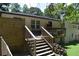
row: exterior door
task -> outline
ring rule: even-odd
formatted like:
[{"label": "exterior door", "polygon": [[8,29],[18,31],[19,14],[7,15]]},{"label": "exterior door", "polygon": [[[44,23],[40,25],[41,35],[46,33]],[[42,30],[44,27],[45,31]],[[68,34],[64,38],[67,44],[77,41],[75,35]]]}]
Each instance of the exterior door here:
[{"label": "exterior door", "polygon": [[53,22],[49,21],[48,22],[46,25],[46,28],[49,32],[52,28],[52,23]]}]

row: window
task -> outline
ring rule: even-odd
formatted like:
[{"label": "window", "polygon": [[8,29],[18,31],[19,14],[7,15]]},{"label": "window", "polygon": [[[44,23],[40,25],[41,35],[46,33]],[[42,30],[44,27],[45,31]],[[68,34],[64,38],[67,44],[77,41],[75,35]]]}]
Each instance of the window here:
[{"label": "window", "polygon": [[49,20],[47,26],[51,27],[52,26],[52,22],[50,21]]},{"label": "window", "polygon": [[48,22],[49,26],[52,26],[52,22],[50,21]]},{"label": "window", "polygon": [[72,34],[72,39],[73,37],[73,32]]},{"label": "window", "polygon": [[76,29],[76,25],[72,25],[74,29],[75,27]]},{"label": "window", "polygon": [[79,25],[78,28],[79,30]]},{"label": "window", "polygon": [[40,29],[40,21],[36,21],[36,29]]},{"label": "window", "polygon": [[75,35],[75,39],[77,39],[77,35]]},{"label": "window", "polygon": [[40,21],[38,21],[32,20],[31,23],[31,28],[34,29],[40,29]]},{"label": "window", "polygon": [[35,20],[31,20],[31,28],[34,29],[35,29]]}]

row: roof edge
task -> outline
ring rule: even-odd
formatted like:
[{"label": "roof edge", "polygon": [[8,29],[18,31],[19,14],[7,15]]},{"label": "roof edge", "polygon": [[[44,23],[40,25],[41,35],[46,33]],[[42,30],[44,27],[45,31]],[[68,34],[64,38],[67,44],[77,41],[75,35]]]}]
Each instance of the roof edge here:
[{"label": "roof edge", "polygon": [[[44,19],[54,20],[54,18],[52,18],[44,16],[33,15],[29,14],[22,13],[16,12],[18,13],[12,12],[4,11],[0,11],[0,13],[10,14],[17,15],[26,16],[30,17],[34,17]],[[60,20],[56,20],[54,21],[58,21]]]}]

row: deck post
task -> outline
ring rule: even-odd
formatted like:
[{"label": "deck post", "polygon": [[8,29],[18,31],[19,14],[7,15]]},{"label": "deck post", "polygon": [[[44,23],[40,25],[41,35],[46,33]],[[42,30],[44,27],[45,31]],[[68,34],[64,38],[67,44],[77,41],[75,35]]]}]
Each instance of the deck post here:
[{"label": "deck post", "polygon": [[34,56],[36,56],[36,38],[34,41]]}]

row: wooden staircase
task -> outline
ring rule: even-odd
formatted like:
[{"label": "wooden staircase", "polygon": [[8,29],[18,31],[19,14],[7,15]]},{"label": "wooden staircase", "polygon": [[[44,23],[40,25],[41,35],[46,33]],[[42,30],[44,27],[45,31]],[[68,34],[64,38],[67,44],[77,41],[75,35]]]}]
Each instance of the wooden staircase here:
[{"label": "wooden staircase", "polygon": [[[36,40],[36,56],[55,56],[56,55],[52,50],[48,44],[43,40],[45,39],[39,39],[41,40]],[[35,45],[34,44],[32,40],[30,41],[31,45]],[[34,48],[30,47],[32,50],[33,52],[33,49]]]},{"label": "wooden staircase", "polygon": [[42,29],[42,34],[39,38],[35,36],[34,35],[27,26],[25,26],[27,34],[26,32],[26,36],[27,35],[25,40],[26,40],[29,46],[29,49],[32,56],[60,56],[60,55],[55,53],[53,50],[53,45],[52,47],[53,42],[53,38],[54,38],[48,31],[41,27]]}]

